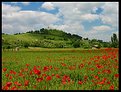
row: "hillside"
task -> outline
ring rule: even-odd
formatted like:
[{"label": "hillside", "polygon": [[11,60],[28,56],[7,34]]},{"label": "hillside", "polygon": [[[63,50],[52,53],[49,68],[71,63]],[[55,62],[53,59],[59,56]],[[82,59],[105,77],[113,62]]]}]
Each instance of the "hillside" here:
[{"label": "hillside", "polygon": [[74,34],[72,35],[69,33],[64,32],[60,30],[52,29],[47,29],[41,28],[43,29],[32,31],[31,31],[24,33],[19,33],[11,35],[6,34],[2,34],[2,39],[4,40],[3,44],[4,46],[8,45],[6,46],[10,45],[14,46],[18,45],[16,46],[24,46],[25,48],[25,44],[26,45],[34,47],[72,47],[72,43],[75,41],[80,40],[83,38],[79,36]]},{"label": "hillside", "polygon": [[[79,47],[84,48],[90,48],[95,45],[98,45],[99,49],[101,47],[118,47],[118,42],[117,42],[113,44],[109,42],[103,42],[103,40],[91,39],[93,40],[91,40],[87,38],[82,38],[82,37],[75,34],[73,34],[67,33],[61,30],[53,29],[45,29],[43,28],[39,30],[29,31],[25,33],[17,33],[12,35],[4,34],[3,32],[2,37],[2,48],[6,48],[8,49],[13,48],[19,46],[19,47],[23,47],[27,48],[30,47],[34,47],[51,48],[74,48],[72,47],[77,48]],[[116,37],[114,33],[114,37],[112,38]]]}]

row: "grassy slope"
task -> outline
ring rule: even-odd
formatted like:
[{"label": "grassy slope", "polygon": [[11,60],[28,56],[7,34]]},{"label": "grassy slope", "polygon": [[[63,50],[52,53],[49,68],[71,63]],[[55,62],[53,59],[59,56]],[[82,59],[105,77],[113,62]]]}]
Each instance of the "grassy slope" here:
[{"label": "grassy slope", "polygon": [[[56,38],[55,41],[58,41],[59,39],[64,39],[61,37],[50,35],[40,34],[42,35],[38,34],[34,34],[26,33],[25,34],[11,35],[2,35],[2,36],[5,40],[12,41],[20,40],[29,42],[32,41],[39,40],[43,40],[45,35],[47,39],[48,38],[50,37],[51,38]],[[60,40],[60,41],[61,41],[62,40]]]}]

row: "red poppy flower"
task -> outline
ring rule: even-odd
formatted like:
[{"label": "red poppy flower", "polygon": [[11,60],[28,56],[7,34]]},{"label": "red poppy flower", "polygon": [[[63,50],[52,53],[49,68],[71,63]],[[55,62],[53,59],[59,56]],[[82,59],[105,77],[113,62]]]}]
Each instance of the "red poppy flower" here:
[{"label": "red poppy flower", "polygon": [[81,85],[83,82],[81,81],[77,81],[79,82],[77,83]]},{"label": "red poppy flower", "polygon": [[114,86],[112,84],[110,87],[110,90],[114,90]]},{"label": "red poppy flower", "polygon": [[18,90],[16,86],[14,86],[10,89],[13,90]]},{"label": "red poppy flower", "polygon": [[24,86],[28,86],[29,84],[29,80],[25,80],[24,85]]},{"label": "red poppy flower", "polygon": [[42,77],[46,77],[48,75],[46,74],[42,74]]},{"label": "red poppy flower", "polygon": [[113,75],[117,78],[119,78],[119,74],[117,74]]},{"label": "red poppy flower", "polygon": [[31,70],[29,74],[32,75],[32,71]]},{"label": "red poppy flower", "polygon": [[10,69],[10,74],[14,74],[15,76],[16,72],[12,70],[11,70]]},{"label": "red poppy flower", "polygon": [[96,83],[98,84],[104,84],[106,82],[102,81],[100,82]]},{"label": "red poppy flower", "polygon": [[56,71],[60,69],[56,67],[53,69],[56,70]]},{"label": "red poppy flower", "polygon": [[98,76],[94,76],[95,79],[99,79],[99,77]]},{"label": "red poppy flower", "polygon": [[58,74],[56,74],[56,78],[60,78],[60,75]]},{"label": "red poppy flower", "polygon": [[47,76],[46,79],[46,81],[49,81],[53,78],[51,76]]},{"label": "red poppy flower", "polygon": [[96,63],[96,67],[99,69],[103,68],[104,66],[97,64]]},{"label": "red poppy flower", "polygon": [[6,85],[8,87],[10,87],[12,84],[12,82],[7,82]]},{"label": "red poppy flower", "polygon": [[66,81],[62,81],[62,84],[66,84]]},{"label": "red poppy flower", "polygon": [[7,68],[3,68],[3,72],[7,71]]},{"label": "red poppy flower", "polygon": [[44,79],[42,77],[40,78],[35,79],[39,82],[40,82]]},{"label": "red poppy flower", "polygon": [[45,66],[43,69],[45,72],[49,70],[49,67]]},{"label": "red poppy flower", "polygon": [[41,74],[40,70],[36,69],[33,70],[35,74],[40,75]]},{"label": "red poppy flower", "polygon": [[110,81],[107,81],[107,84],[110,84]]},{"label": "red poppy flower", "polygon": [[27,67],[31,65],[30,64],[26,64]]},{"label": "red poppy flower", "polygon": [[66,66],[66,64],[65,63],[61,63],[62,66]]},{"label": "red poppy flower", "polygon": [[52,76],[56,75],[54,74],[53,72]]},{"label": "red poppy flower", "polygon": [[9,77],[9,74],[6,74],[6,77]]},{"label": "red poppy flower", "polygon": [[16,82],[13,83],[18,86],[22,86],[22,84],[16,81]]},{"label": "red poppy flower", "polygon": [[84,80],[86,81],[88,77],[89,76],[84,76]]},{"label": "red poppy flower", "polygon": [[49,66],[50,69],[52,69],[52,66]]},{"label": "red poppy flower", "polygon": [[9,79],[12,79],[12,76],[10,76]]}]

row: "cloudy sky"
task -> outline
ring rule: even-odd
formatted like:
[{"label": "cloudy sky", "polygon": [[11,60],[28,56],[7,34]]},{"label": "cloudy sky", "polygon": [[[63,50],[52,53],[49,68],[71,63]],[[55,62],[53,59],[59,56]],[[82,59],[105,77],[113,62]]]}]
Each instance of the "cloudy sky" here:
[{"label": "cloudy sky", "polygon": [[50,28],[54,28],[62,30],[68,33],[75,34],[77,34],[83,37],[89,37],[87,38],[92,39],[94,38],[106,41],[110,41],[110,38],[113,33],[115,33],[118,35],[119,32],[118,27],[119,13],[118,15],[119,7],[119,3],[117,2],[2,2],[2,31],[3,33],[12,34],[20,32],[26,32],[32,30],[50,27]]}]

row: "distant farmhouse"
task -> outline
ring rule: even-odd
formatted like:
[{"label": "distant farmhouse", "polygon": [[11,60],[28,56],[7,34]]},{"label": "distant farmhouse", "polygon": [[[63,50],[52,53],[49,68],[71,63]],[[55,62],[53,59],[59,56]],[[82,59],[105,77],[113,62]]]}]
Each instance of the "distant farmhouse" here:
[{"label": "distant farmhouse", "polygon": [[99,49],[100,48],[99,45],[94,45],[93,44],[92,49]]}]

